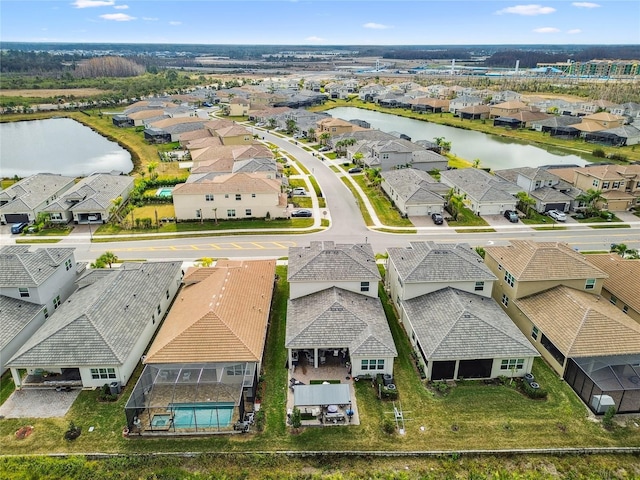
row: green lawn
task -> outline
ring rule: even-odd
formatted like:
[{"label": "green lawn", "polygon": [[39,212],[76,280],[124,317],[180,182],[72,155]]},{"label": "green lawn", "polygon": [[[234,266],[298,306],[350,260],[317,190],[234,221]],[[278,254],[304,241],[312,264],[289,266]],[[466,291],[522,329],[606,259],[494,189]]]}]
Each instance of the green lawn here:
[{"label": "green lawn", "polygon": [[358,192],[350,181],[345,177],[341,177],[342,182],[344,183],[351,192],[357,204],[365,222],[366,226],[373,226],[374,223],[365,205],[361,200],[360,196]]},{"label": "green lawn", "polygon": [[412,222],[407,218],[403,218],[398,210],[392,206],[389,199],[380,187],[373,187],[368,184],[365,175],[352,175],[353,180],[361,187],[374,209],[378,218],[384,225],[394,227],[413,227]]},{"label": "green lawn", "polygon": [[[468,226],[468,227],[477,226],[481,227],[490,225],[480,216],[474,214],[472,211],[465,207],[459,208],[457,220],[453,220],[447,221],[447,225],[451,227],[455,227]],[[466,230],[461,230],[462,233]]]}]

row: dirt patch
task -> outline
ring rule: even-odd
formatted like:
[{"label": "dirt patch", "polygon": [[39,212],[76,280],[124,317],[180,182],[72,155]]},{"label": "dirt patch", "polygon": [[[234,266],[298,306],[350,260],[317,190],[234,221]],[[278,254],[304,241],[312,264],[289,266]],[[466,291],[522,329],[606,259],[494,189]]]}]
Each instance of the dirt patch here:
[{"label": "dirt patch", "polygon": [[21,440],[29,436],[33,431],[34,427],[32,426],[23,426],[15,432],[16,438],[20,440]]},{"label": "dirt patch", "polygon": [[24,97],[31,98],[65,97],[70,96],[82,97],[99,95],[105,93],[105,91],[97,88],[77,88],[75,89],[24,89],[0,90],[0,96]]}]

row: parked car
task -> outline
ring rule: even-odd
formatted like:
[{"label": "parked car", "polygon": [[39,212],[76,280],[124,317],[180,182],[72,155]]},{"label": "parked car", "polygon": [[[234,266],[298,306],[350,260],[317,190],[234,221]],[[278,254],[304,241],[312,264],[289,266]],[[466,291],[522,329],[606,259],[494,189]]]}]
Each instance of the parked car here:
[{"label": "parked car", "polygon": [[433,221],[436,225],[442,225],[443,223],[443,216],[439,213],[432,213],[431,217]]},{"label": "parked car", "polygon": [[305,189],[301,187],[296,187],[290,192],[291,194],[291,196],[307,196],[307,193]]},{"label": "parked car", "polygon": [[309,210],[296,210],[291,213],[291,217],[312,217],[312,212]]},{"label": "parked car", "polygon": [[566,220],[566,215],[565,213],[558,210],[549,210],[547,213],[550,217],[559,222],[565,222]]},{"label": "parked car", "polygon": [[362,168],[358,167],[353,167],[348,170],[348,173],[358,173],[362,172]]},{"label": "parked car", "polygon": [[518,217],[517,212],[516,212],[512,210],[506,210],[504,213],[504,217],[508,219],[509,221],[513,223],[517,223],[518,221]]},{"label": "parked car", "polygon": [[27,222],[22,222],[14,224],[11,227],[11,233],[14,234],[19,234],[30,224]]},{"label": "parked car", "polygon": [[331,148],[327,146],[324,146],[319,149],[320,152],[325,152],[331,150]]},{"label": "parked car", "polygon": [[213,104],[209,102],[203,102],[202,106],[203,105],[205,107],[213,107]]}]

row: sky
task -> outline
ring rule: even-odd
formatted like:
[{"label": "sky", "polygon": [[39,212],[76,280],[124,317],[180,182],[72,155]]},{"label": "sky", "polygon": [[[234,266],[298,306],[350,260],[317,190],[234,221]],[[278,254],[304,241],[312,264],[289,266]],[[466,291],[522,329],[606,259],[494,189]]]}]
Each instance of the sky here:
[{"label": "sky", "polygon": [[640,0],[551,1],[533,0],[516,1],[454,0],[252,0],[66,0],[0,0],[0,42],[143,43],[200,44],[361,45],[439,45],[564,44],[640,44]]}]

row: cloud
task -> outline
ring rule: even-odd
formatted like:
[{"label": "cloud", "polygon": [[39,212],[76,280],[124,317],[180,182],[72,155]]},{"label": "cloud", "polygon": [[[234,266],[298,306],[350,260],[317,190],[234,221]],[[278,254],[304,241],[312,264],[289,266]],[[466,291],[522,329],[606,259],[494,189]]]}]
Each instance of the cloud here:
[{"label": "cloud", "polygon": [[100,15],[100,18],[104,18],[102,19],[107,20],[122,22],[136,20],[136,18],[122,13],[117,13],[115,14],[106,14]]},{"label": "cloud", "polygon": [[582,32],[582,30],[580,29],[571,29],[566,32],[569,34],[578,34]]},{"label": "cloud", "polygon": [[529,16],[533,16],[553,13],[557,9],[550,7],[545,7],[540,5],[534,4],[528,5],[519,5],[505,8],[496,12],[497,15],[506,14],[513,14]]},{"label": "cloud", "polygon": [[315,36],[311,36],[309,37],[308,37],[304,40],[311,42],[324,42],[325,40],[326,39],[319,37]]},{"label": "cloud", "polygon": [[148,21],[157,21],[160,19],[156,17],[142,17],[143,20]]},{"label": "cloud", "polygon": [[595,3],[589,2],[574,2],[573,1],[572,6],[580,8],[598,8],[602,6],[600,5]]},{"label": "cloud", "polygon": [[182,22],[180,21],[169,21],[169,25],[176,26],[182,25]]},{"label": "cloud", "polygon": [[76,8],[89,8],[98,7],[111,6],[115,5],[115,0],[75,0],[72,5]]},{"label": "cloud", "polygon": [[393,28],[392,26],[371,22],[361,25],[365,28],[374,29],[386,29]]},{"label": "cloud", "polygon": [[540,33],[556,33],[560,32],[560,29],[553,27],[542,27],[534,29],[533,28],[533,32]]},{"label": "cloud", "polygon": [[114,6],[114,8],[120,10],[124,10],[129,9],[129,6],[127,5],[118,5]]}]

